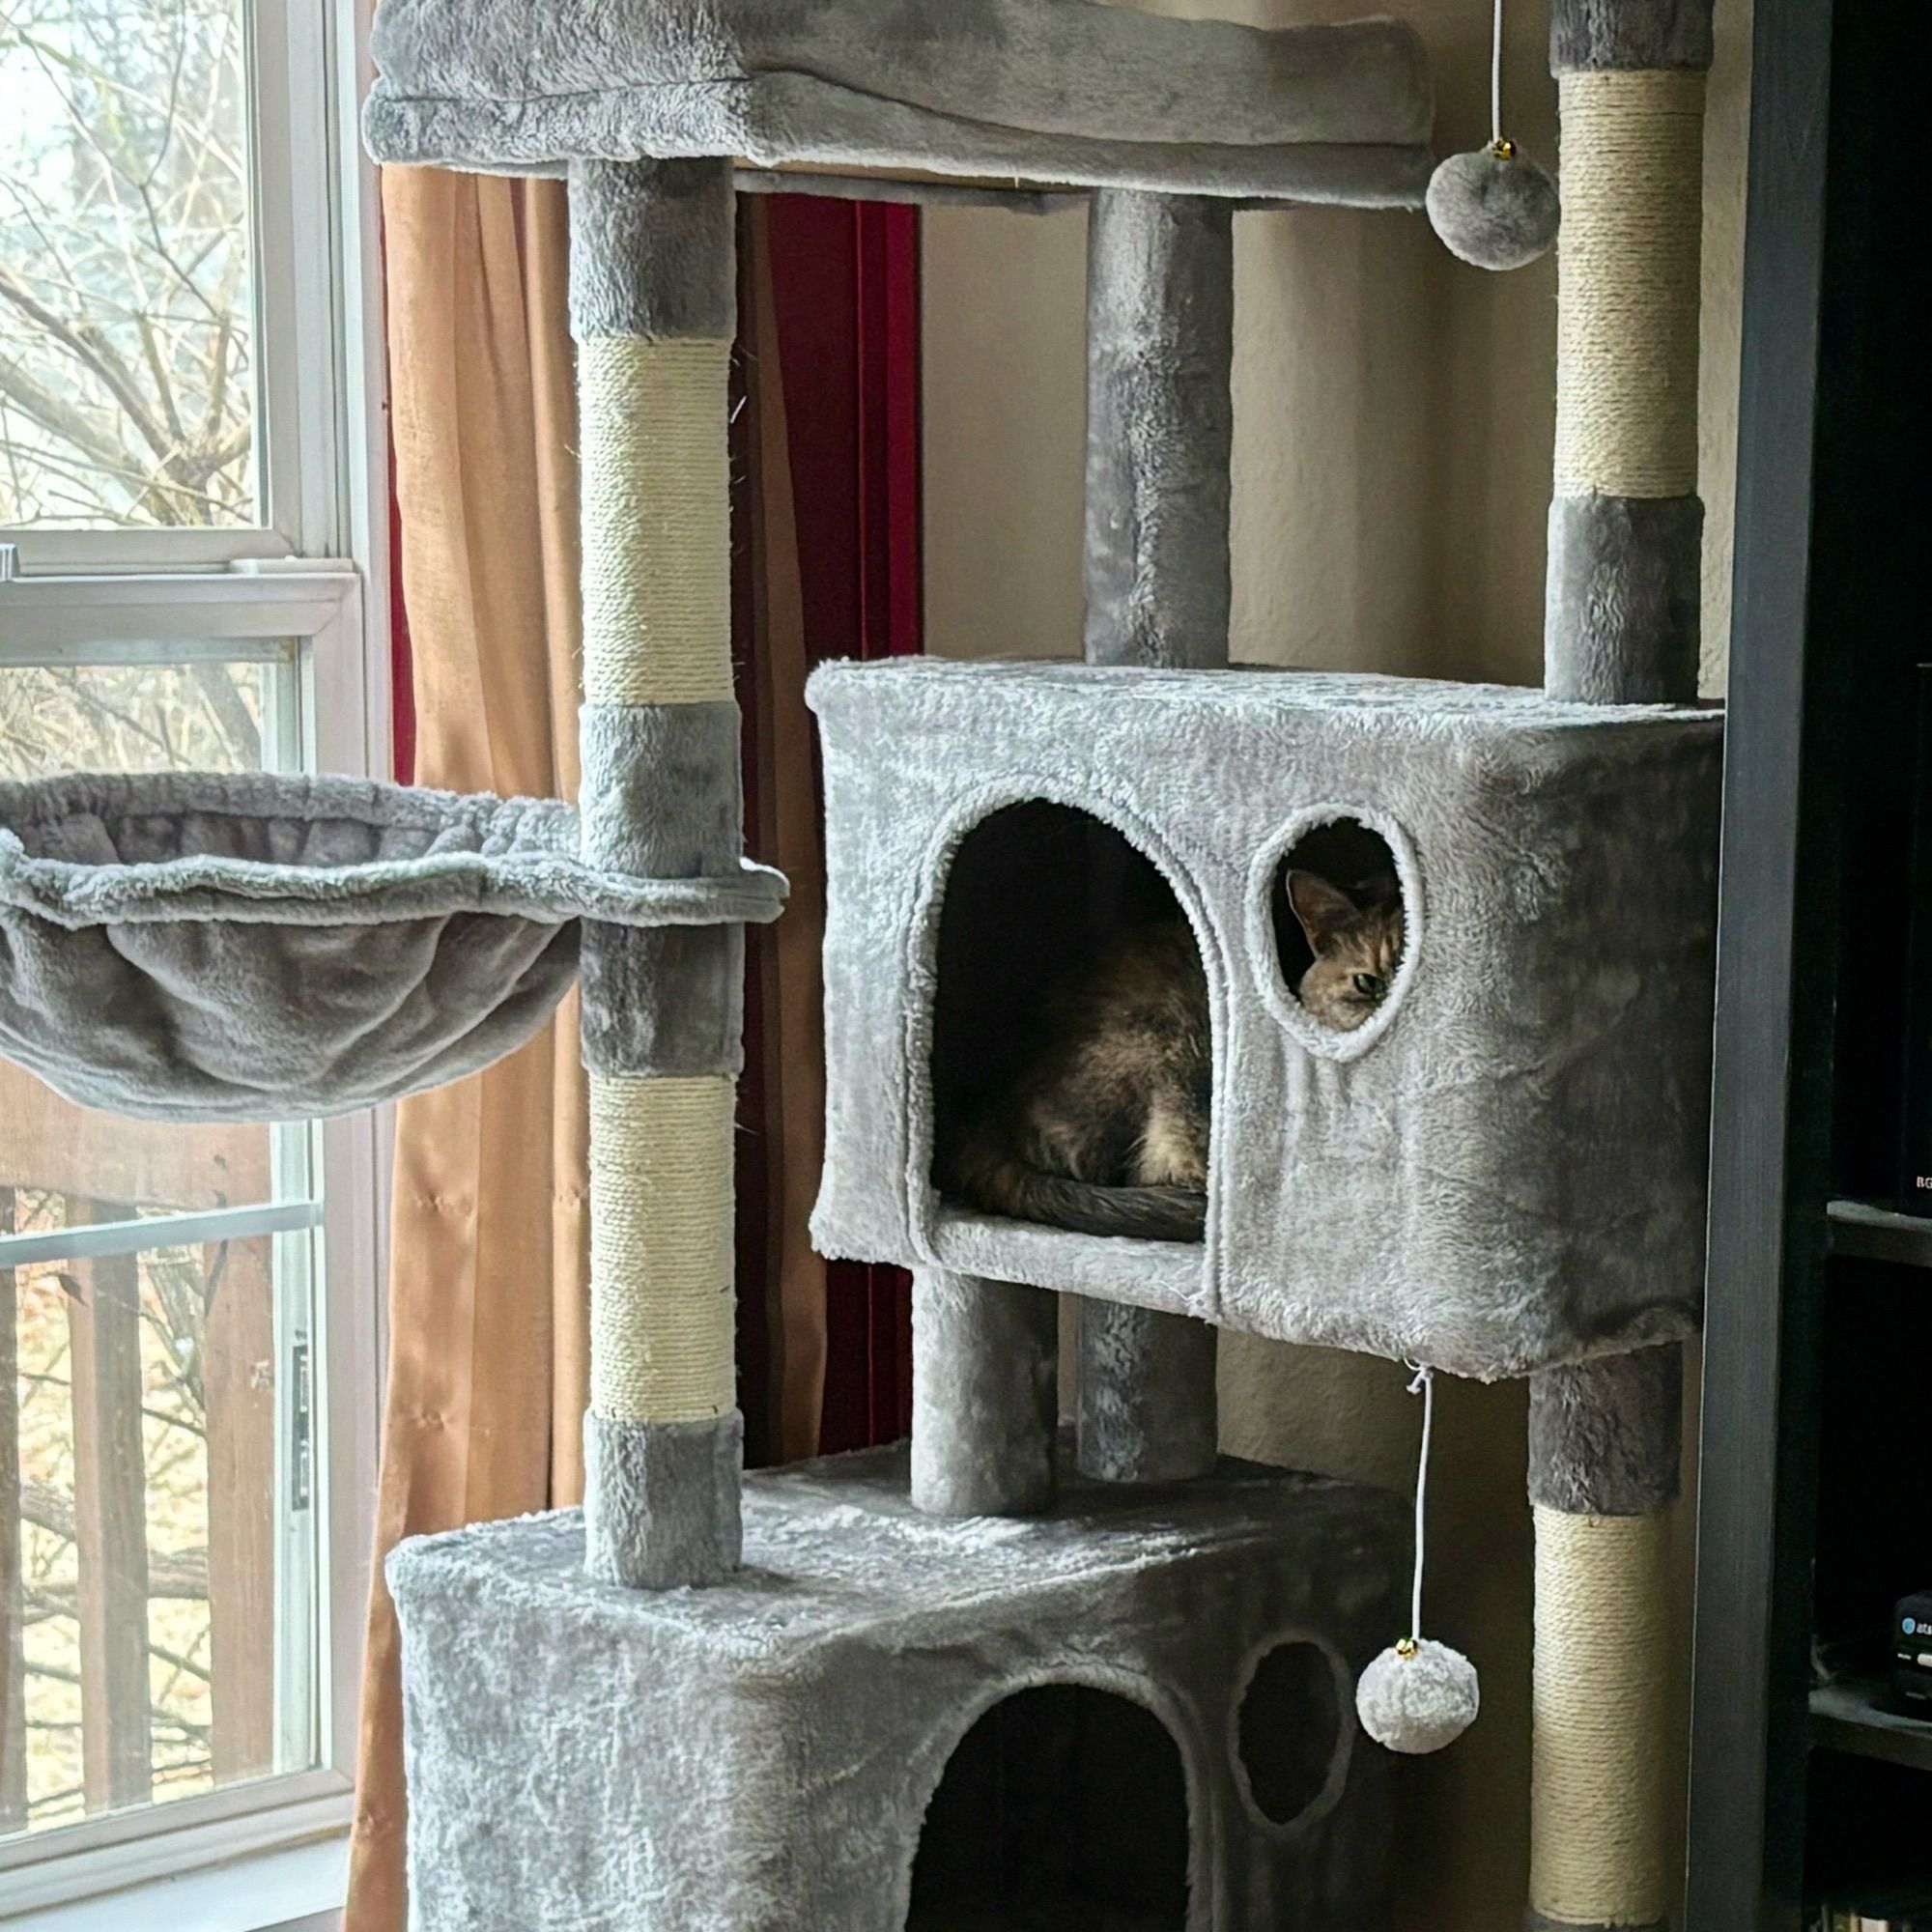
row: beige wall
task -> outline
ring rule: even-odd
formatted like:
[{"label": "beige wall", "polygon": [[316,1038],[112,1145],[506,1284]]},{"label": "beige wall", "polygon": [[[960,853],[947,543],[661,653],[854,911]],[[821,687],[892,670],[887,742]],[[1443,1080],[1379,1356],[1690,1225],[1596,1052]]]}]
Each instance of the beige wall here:
[{"label": "beige wall", "polygon": [[[1550,482],[1554,276],[1551,263],[1492,277],[1453,262],[1418,217],[1305,211],[1238,220],[1234,648],[1236,659],[1534,682],[1540,676],[1544,523]],[[1084,222],[1072,212],[1043,218],[946,209],[929,213],[925,234],[925,483],[928,647],[953,655],[1077,655],[1080,636]],[[1466,1739],[1406,1777],[1402,1932],[1493,1932],[1518,1922],[1525,1886],[1530,1524],[1523,1494],[1523,1390],[1451,1383],[1442,1390],[1432,1541],[1435,1634],[1469,1649],[1485,1674],[1485,1716]],[[1401,1487],[1410,1483],[1418,1417],[1393,1364],[1228,1336],[1222,1353],[1224,1437],[1230,1450]],[[1720,689],[1728,587],[1748,11],[1723,0],[1708,144],[1704,407],[1707,689]],[[1487,138],[1487,8],[1478,0],[1407,0],[1436,64],[1439,147],[1470,147]],[[1545,159],[1553,152],[1554,91],[1547,71],[1547,9],[1518,4],[1510,20],[1505,86],[1512,133]],[[1278,24],[1369,11],[1324,0],[1208,0],[1165,9]]]}]

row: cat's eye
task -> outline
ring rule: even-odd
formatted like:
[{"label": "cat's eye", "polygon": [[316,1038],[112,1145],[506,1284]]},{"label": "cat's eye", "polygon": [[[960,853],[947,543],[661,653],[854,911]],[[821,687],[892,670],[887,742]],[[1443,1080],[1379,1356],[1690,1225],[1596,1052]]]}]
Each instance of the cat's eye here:
[{"label": "cat's eye", "polygon": [[1380,976],[1359,971],[1352,976],[1352,983],[1355,994],[1364,999],[1379,999],[1384,989],[1384,982]]}]

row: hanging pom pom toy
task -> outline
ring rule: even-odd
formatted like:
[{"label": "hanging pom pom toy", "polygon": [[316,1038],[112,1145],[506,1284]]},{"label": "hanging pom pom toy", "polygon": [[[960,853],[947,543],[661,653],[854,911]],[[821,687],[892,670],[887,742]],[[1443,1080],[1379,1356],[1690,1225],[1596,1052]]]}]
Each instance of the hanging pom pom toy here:
[{"label": "hanging pom pom toy", "polygon": [[1525,157],[1502,130],[1501,93],[1503,0],[1495,0],[1491,80],[1492,140],[1485,150],[1449,156],[1435,170],[1427,188],[1426,205],[1433,227],[1451,252],[1472,266],[1502,271],[1523,266],[1545,253],[1554,242],[1561,221],[1557,185],[1542,167]]},{"label": "hanging pom pom toy", "polygon": [[1424,1419],[1415,1505],[1415,1549],[1410,1634],[1372,1662],[1359,1680],[1356,1698],[1358,1716],[1367,1734],[1392,1751],[1419,1755],[1441,1749],[1462,1735],[1479,1715],[1480,1690],[1476,1668],[1459,1651],[1421,1636],[1427,1476],[1433,1432],[1434,1370],[1419,1366],[1409,1391],[1424,1397]]}]

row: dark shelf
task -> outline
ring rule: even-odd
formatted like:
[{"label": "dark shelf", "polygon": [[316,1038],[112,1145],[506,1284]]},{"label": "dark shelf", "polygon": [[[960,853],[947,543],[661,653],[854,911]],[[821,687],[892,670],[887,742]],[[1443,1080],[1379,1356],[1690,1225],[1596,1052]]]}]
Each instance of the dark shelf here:
[{"label": "dark shelf", "polygon": [[1831,1254],[1932,1268],[1932,1218],[1910,1215],[1863,1201],[1837,1199],[1828,1203]]},{"label": "dark shelf", "polygon": [[1810,1694],[1811,1735],[1813,1747],[1870,1758],[1921,1770],[1932,1770],[1932,1722],[1900,1716],[1883,1707],[1884,1688],[1876,1682],[1839,1683],[1814,1689]]}]

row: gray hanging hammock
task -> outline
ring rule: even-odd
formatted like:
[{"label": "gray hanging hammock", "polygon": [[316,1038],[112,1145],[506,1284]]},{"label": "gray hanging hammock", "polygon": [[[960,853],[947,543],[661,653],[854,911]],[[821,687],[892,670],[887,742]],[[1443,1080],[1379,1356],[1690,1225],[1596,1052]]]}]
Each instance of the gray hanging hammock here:
[{"label": "gray hanging hammock", "polygon": [[288,1120],[334,1114],[440,1084],[484,1066],[527,1039],[559,1000],[576,973],[582,918],[634,926],[771,921],[783,902],[783,877],[749,863],[730,878],[657,879],[602,871],[580,860],[577,810],[554,801],[459,795],[350,779],[174,774],[78,776],[0,784],[0,1049],[71,1099],[129,1115],[193,1121]]}]

